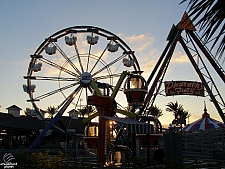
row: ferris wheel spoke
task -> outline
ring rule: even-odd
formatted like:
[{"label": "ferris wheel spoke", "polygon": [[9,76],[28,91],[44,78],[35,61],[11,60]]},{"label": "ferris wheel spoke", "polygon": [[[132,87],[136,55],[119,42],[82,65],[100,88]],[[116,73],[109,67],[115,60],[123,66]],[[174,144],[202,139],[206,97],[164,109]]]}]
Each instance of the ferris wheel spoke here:
[{"label": "ferris wheel spoke", "polygon": [[[82,98],[81,97],[83,90],[83,88],[81,88],[80,93],[77,100],[75,105],[75,109],[76,109],[78,104],[79,104],[79,100],[80,102]],[[81,106],[81,104],[79,105]],[[81,109],[81,107],[79,108]],[[60,103],[60,105],[61,105],[61,104]]]},{"label": "ferris wheel spoke", "polygon": [[78,59],[82,73],[84,73],[83,65],[82,64],[79,52],[76,44],[74,45],[75,49]]},{"label": "ferris wheel spoke", "polygon": [[58,93],[70,88],[75,86],[79,84],[79,82],[75,83],[74,83],[63,87],[52,91],[44,94],[36,97],[36,98],[33,99],[35,100],[40,100],[50,96]]},{"label": "ferris wheel spoke", "polygon": [[75,97],[79,92],[79,91],[83,89],[82,86],[82,84],[81,84],[69,95],[68,96],[59,106],[58,104],[58,109],[61,108],[60,111],[63,109],[65,108],[63,107],[68,107],[71,102],[72,102]]},{"label": "ferris wheel spoke", "polygon": [[[86,72],[88,72],[89,60],[90,62],[91,49],[92,44],[90,44],[89,47],[88,56],[87,61]],[[91,37],[93,37],[93,33],[92,31]]]},{"label": "ferris wheel spoke", "polygon": [[78,75],[71,71],[53,62],[45,58],[40,58],[41,61],[49,65],[54,67],[59,70],[71,75],[76,77],[79,78],[79,75]]},{"label": "ferris wheel spoke", "polygon": [[43,80],[58,81],[79,81],[79,78],[70,78],[56,77],[52,77],[38,76],[24,76],[24,79],[39,80]]},{"label": "ferris wheel spoke", "polygon": [[94,78],[95,80],[106,79],[110,78],[119,77],[121,76],[121,73],[117,73],[119,74],[113,74],[102,76],[96,77]]},{"label": "ferris wheel spoke", "polygon": [[[81,88],[80,93],[76,102],[74,110],[75,109],[76,110],[78,106],[80,100],[81,103],[81,95],[83,90],[83,88]],[[80,110],[81,108],[81,104],[80,105]]]},{"label": "ferris wheel spoke", "polygon": [[87,59],[86,72],[88,72],[89,65],[90,57],[91,45],[90,45],[88,54]]},{"label": "ferris wheel spoke", "polygon": [[98,59],[95,63],[90,72],[91,74],[92,72],[98,63],[101,59],[105,52],[108,47],[109,42],[107,45],[100,56],[99,57]]},{"label": "ferris wheel spoke", "polygon": [[92,73],[92,77],[93,77],[99,73],[103,71],[111,66],[122,59],[127,55],[124,54],[122,55],[108,64],[106,65],[102,68],[93,74]]},{"label": "ferris wheel spoke", "polygon": [[81,73],[78,69],[71,61],[63,51],[56,43],[54,43],[58,50],[61,54],[66,60],[73,68],[80,76]]},{"label": "ferris wheel spoke", "polygon": [[[86,93],[86,104],[88,101],[88,89],[90,90],[90,88],[88,88],[84,89],[87,91],[85,91]],[[89,117],[90,111],[89,113],[89,108],[88,104],[86,105],[87,109],[87,114]]]}]

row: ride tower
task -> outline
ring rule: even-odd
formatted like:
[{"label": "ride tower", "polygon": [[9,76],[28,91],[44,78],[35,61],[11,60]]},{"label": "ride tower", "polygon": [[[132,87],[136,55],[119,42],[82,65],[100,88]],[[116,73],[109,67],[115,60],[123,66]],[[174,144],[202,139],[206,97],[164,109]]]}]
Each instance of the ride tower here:
[{"label": "ride tower", "polygon": [[[208,70],[207,64],[211,65],[216,74],[219,76],[223,83],[225,82],[225,72],[216,59],[211,53],[207,47],[203,42],[199,36],[195,33],[196,29],[191,20],[186,12],[185,12],[181,20],[177,25],[173,25],[167,38],[168,42],[166,46],[149,77],[147,80],[147,85],[150,86],[149,90],[146,97],[145,96],[144,105],[140,110],[140,114],[144,114],[148,108],[152,106],[158,94],[166,95],[162,93],[166,90],[160,90],[167,70],[175,49],[178,41],[189,59],[189,60],[201,81],[201,83],[210,98],[214,105],[223,122],[225,123],[225,115],[224,117],[225,103],[222,94],[220,93],[212,75],[212,71]],[[182,94],[201,96],[204,96],[197,93],[185,92],[181,93]],[[183,90],[189,90],[188,87]],[[177,88],[176,90],[181,90]],[[194,85],[197,86],[197,84]]]}]

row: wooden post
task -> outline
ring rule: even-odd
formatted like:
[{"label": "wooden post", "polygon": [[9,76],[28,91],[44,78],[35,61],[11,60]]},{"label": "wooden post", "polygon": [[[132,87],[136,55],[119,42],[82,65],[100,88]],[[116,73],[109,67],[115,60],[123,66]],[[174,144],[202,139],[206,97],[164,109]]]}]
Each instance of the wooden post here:
[{"label": "wooden post", "polygon": [[105,131],[106,125],[106,119],[104,119],[100,116],[104,115],[104,107],[100,107],[98,108],[99,116],[99,127],[98,142],[97,159],[98,163],[103,164],[105,163],[105,147],[106,143],[105,145],[106,139],[106,129]]}]

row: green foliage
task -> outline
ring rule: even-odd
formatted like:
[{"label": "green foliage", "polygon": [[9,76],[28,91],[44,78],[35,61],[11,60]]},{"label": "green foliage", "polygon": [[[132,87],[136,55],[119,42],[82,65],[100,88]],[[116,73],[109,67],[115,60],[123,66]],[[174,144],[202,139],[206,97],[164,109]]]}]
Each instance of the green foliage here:
[{"label": "green foliage", "polygon": [[166,169],[179,169],[177,168],[181,169],[184,169],[185,167],[183,163],[183,159],[180,157],[174,157],[173,159],[169,160],[164,160],[164,166],[166,166]]},{"label": "green foliage", "polygon": [[141,169],[139,168],[143,169],[147,168],[147,164],[145,159],[137,158],[138,157],[133,157],[131,161],[132,161],[133,164],[132,165],[133,169]]},{"label": "green foliage", "polygon": [[148,114],[149,114],[157,118],[158,118],[163,115],[163,114],[161,109],[155,105],[156,106],[153,106],[149,108],[148,109]]},{"label": "green foliage", "polygon": [[[187,1],[189,1],[188,5],[189,9],[188,13],[190,17],[193,17],[192,21],[196,22],[195,24],[200,27],[200,31],[202,31],[202,39],[204,38],[205,42],[209,42],[212,41],[213,43],[211,49],[215,48],[216,47],[217,48],[216,53],[216,55],[219,55],[218,59],[222,58],[225,48],[225,34],[224,36],[225,24],[224,20],[225,18],[225,13],[224,9],[225,5],[225,1],[223,0],[182,0],[181,3],[183,3]],[[218,44],[218,47],[215,45]]]},{"label": "green foliage", "polygon": [[52,169],[57,169],[62,168],[63,164],[62,157],[63,159],[63,153],[61,152],[60,151],[58,156],[55,155],[52,160]]},{"label": "green foliage", "polygon": [[[69,168],[83,169],[96,168],[96,164],[95,166],[90,165],[92,164],[87,164],[85,160],[81,160],[77,161],[76,158],[72,157],[72,155],[65,156],[62,152],[58,152],[58,155],[53,155],[55,156],[50,155],[50,151],[48,150],[44,153],[39,152],[37,153],[33,153],[29,155],[25,152],[21,152],[13,154],[16,160],[17,164],[16,168],[21,169],[27,168],[28,169],[71,169]],[[151,166],[153,166],[157,169],[192,169],[201,168],[203,163],[199,162],[201,161],[195,160],[192,165],[186,165],[183,163],[183,159],[180,157],[173,157],[175,158],[169,160],[165,159],[164,160],[162,165],[157,165],[152,159],[151,162]],[[144,169],[148,168],[146,159],[142,159],[137,157],[131,157],[131,156],[127,154],[120,168],[127,169],[125,168],[141,169],[139,168]],[[206,167],[214,169],[215,168],[221,168],[225,166],[225,164],[223,160],[222,162],[212,163],[208,163]],[[107,169],[114,168],[118,168],[118,166],[109,165],[109,166],[103,168],[109,168]]]},{"label": "green foliage", "polygon": [[171,102],[166,105],[167,106],[166,111],[172,112],[175,118],[173,122],[177,125],[180,123],[177,123],[178,118],[179,119],[184,119],[182,120],[187,121],[185,120],[191,116],[190,112],[189,114],[188,111],[184,110],[183,106],[184,105],[178,104],[177,100],[175,103]]},{"label": "green foliage", "polygon": [[53,114],[54,115],[57,113],[58,109],[56,107],[52,106],[51,106],[47,108],[46,113],[49,115],[48,118],[53,118]]},{"label": "green foliage", "polygon": [[49,150],[48,150],[44,153],[40,153],[42,152],[36,153],[32,153],[31,155],[27,155],[25,152],[17,153],[14,154],[15,158],[17,161],[17,168],[20,169],[26,168],[43,169],[57,169],[62,168],[63,164],[62,159],[63,155],[60,151],[58,156],[51,157],[49,154]]},{"label": "green foliage", "polygon": [[81,116],[82,114],[83,119],[85,115],[89,115],[88,116],[92,113],[94,112],[94,110],[92,106],[84,106],[83,108],[79,109],[78,108],[78,112]]},{"label": "green foliage", "polygon": [[178,104],[177,100],[175,103],[171,102],[166,105],[167,106],[166,111],[172,112],[174,115],[176,120],[178,117],[179,115],[180,117],[182,110],[183,112],[183,105],[179,104]]}]

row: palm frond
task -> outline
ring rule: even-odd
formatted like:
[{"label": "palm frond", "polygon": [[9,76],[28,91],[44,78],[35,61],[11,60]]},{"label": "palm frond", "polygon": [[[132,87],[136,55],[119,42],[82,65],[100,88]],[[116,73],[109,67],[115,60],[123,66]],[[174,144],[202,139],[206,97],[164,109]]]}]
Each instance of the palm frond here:
[{"label": "palm frond", "polygon": [[[225,21],[224,23],[225,15],[225,1],[223,0],[189,0],[188,6],[189,10],[188,11],[189,16],[192,17],[192,21],[196,24],[194,25],[199,26],[200,30],[201,33],[202,31],[202,38],[206,43],[209,41],[213,41],[211,48],[211,50],[217,47],[216,54],[217,55],[219,60],[222,58],[223,53],[225,49],[225,34],[224,36],[225,30]],[[188,0],[182,0],[181,3],[188,1]]]}]

